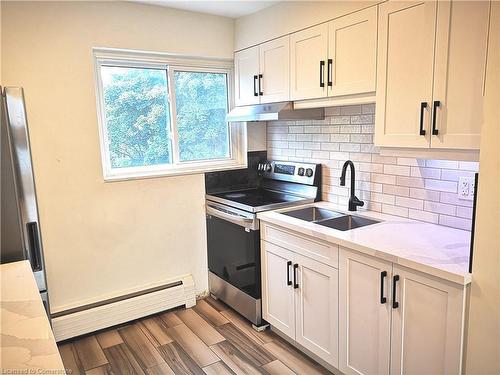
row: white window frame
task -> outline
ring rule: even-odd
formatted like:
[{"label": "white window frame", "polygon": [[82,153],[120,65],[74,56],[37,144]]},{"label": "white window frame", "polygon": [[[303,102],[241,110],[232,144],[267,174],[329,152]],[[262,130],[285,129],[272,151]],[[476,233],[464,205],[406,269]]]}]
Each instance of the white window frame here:
[{"label": "white window frame", "polygon": [[[231,169],[247,168],[247,142],[246,125],[235,123],[229,123],[229,158],[191,161],[179,161],[179,142],[175,109],[174,71],[219,73],[227,74],[228,108],[229,112],[233,107],[233,81],[234,77],[233,60],[225,59],[184,56],[161,53],[102,48],[93,48],[98,122],[103,176],[105,181],[120,181],[124,180],[170,176],[174,175],[193,174]],[[101,73],[101,66],[121,66],[126,67],[163,69],[167,71],[168,89],[171,124],[171,140],[172,164],[167,164],[136,167],[112,168],[110,156],[106,122],[104,96]]]}]

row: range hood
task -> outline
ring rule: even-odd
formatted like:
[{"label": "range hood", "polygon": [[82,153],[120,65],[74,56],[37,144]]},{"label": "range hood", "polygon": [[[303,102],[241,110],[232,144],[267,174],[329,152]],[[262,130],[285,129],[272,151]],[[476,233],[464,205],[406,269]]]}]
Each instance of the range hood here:
[{"label": "range hood", "polygon": [[266,121],[281,120],[321,120],[325,118],[324,112],[324,108],[294,109],[293,102],[278,102],[280,103],[260,104],[248,106],[236,107],[225,117],[228,122]]}]

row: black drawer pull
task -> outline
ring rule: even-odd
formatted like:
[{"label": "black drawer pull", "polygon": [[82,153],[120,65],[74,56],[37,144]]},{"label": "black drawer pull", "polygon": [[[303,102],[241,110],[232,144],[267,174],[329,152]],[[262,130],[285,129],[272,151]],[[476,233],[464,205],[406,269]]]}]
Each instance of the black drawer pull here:
[{"label": "black drawer pull", "polygon": [[396,297],[397,286],[396,285],[400,278],[399,275],[394,275],[393,278],[393,289],[392,291],[393,301],[392,305],[393,309],[397,309],[399,306],[399,302],[397,302]]},{"label": "black drawer pull", "polygon": [[332,77],[333,73],[332,68],[333,63],[333,59],[328,59],[327,76],[327,83],[329,87],[332,87],[333,85]]},{"label": "black drawer pull", "polygon": [[420,112],[420,133],[418,133],[422,136],[425,136],[426,132],[424,129],[424,123],[423,119],[424,113],[424,109],[427,108],[427,102],[423,102],[421,103]]},{"label": "black drawer pull", "polygon": [[287,263],[287,285],[292,285],[292,283],[290,275],[290,267],[292,264],[291,260],[290,262],[289,260]]},{"label": "black drawer pull", "polygon": [[386,302],[386,298],[384,295],[384,280],[386,276],[387,278],[387,271],[383,271],[381,272],[380,289],[380,302],[381,304],[385,304]]},{"label": "black drawer pull", "polygon": [[254,88],[254,96],[258,96],[259,95],[257,91],[257,84],[258,76],[256,75],[254,75],[253,90]]},{"label": "black drawer pull", "polygon": [[441,105],[440,101],[434,101],[433,106],[433,118],[432,131],[432,135],[438,135],[439,133],[438,129],[436,127],[437,109]]},{"label": "black drawer pull", "polygon": [[320,68],[319,72],[320,80],[320,87],[325,87],[324,80],[324,71],[325,61],[321,60],[320,63]]},{"label": "black drawer pull", "polygon": [[263,94],[263,85],[262,83],[263,75],[261,74],[258,75],[258,79],[259,95],[262,96]]},{"label": "black drawer pull", "polygon": [[294,289],[295,289],[299,288],[298,279],[297,270],[299,266],[298,264],[294,264],[293,268],[294,270]]}]

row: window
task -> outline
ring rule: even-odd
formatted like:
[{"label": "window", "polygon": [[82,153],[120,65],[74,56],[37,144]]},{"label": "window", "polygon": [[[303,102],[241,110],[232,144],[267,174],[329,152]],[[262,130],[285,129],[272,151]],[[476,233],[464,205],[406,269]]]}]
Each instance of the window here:
[{"label": "window", "polygon": [[174,76],[175,84],[176,116],[179,141],[180,161],[229,158],[230,154],[229,143],[229,129],[224,118],[228,111],[228,104],[227,75],[222,73],[215,73],[180,71],[175,71]]},{"label": "window", "polygon": [[111,169],[166,164],[172,163],[172,154],[170,122],[170,109],[168,103],[168,85],[165,71],[158,69],[135,68],[129,67],[102,66],[101,71],[104,107],[104,114]]},{"label": "window", "polygon": [[97,89],[103,170],[105,180],[114,180],[191,173],[242,167],[246,164],[246,149],[244,127],[226,123],[226,115],[230,108],[232,74],[230,61],[180,58],[159,54],[120,52],[99,49],[94,51],[96,62]]}]

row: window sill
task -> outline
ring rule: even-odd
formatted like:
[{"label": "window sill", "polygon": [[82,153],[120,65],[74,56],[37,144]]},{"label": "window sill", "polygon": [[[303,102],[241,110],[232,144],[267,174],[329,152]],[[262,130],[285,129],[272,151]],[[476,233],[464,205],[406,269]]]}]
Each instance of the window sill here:
[{"label": "window sill", "polygon": [[228,170],[239,169],[243,169],[247,168],[247,163],[246,160],[243,162],[228,162],[223,164],[207,166],[209,165],[199,165],[195,166],[191,165],[179,166],[173,166],[168,168],[146,171],[132,171],[128,173],[112,174],[113,173],[104,174],[104,182],[114,182],[143,179],[160,178],[175,176],[189,175]]}]

